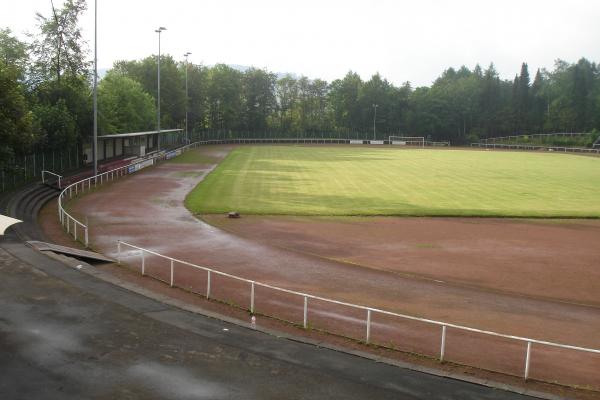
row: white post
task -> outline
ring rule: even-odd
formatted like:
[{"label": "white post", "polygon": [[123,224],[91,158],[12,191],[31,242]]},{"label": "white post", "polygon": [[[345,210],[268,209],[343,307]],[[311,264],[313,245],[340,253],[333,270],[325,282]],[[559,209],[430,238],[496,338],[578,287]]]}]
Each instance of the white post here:
[{"label": "white post", "polygon": [[174,283],[174,261],[171,257],[170,262],[170,286],[173,287]]},{"label": "white post", "polygon": [[74,220],[74,238],[76,242],[77,240],[77,224]]},{"label": "white post", "polygon": [[67,216],[67,221],[66,219],[67,227],[67,233],[70,234],[70,224],[69,220],[70,218],[71,217]]},{"label": "white post", "polygon": [[530,359],[531,347],[532,343],[531,342],[527,342],[526,358],[525,362],[525,366],[524,379],[527,380],[529,376],[530,363]]},{"label": "white post", "polygon": [[307,326],[307,320],[308,302],[308,297],[306,296],[304,296],[304,301],[303,320],[303,326],[306,330]]},{"label": "white post", "polygon": [[89,246],[89,240],[88,231],[88,227],[86,224],[85,231],[85,247],[88,248]]},{"label": "white post", "polygon": [[444,360],[445,350],[446,334],[446,330],[447,328],[444,324],[442,327],[442,328],[441,348],[440,349],[440,362],[443,362]]},{"label": "white post", "polygon": [[253,313],[254,313],[255,292],[255,283],[253,280],[251,283],[251,293],[250,312]]},{"label": "white post", "polygon": [[145,254],[144,250],[141,251],[142,257],[142,276],[146,275],[145,274]]},{"label": "white post", "polygon": [[121,265],[121,242],[120,240],[117,242],[118,246],[118,251],[117,260],[119,265]]},{"label": "white post", "polygon": [[371,321],[371,309],[368,309],[367,312],[366,332],[366,343],[369,344],[370,340]]},{"label": "white post", "polygon": [[206,298],[208,299],[210,298],[211,280],[211,272],[209,269],[207,272],[207,285]]}]

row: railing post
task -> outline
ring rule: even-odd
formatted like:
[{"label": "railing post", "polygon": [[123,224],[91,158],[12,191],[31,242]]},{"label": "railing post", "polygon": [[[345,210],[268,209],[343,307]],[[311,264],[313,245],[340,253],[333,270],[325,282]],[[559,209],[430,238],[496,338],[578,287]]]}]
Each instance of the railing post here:
[{"label": "railing post", "polygon": [[444,360],[445,352],[446,336],[446,332],[447,328],[444,324],[442,327],[441,347],[440,348],[440,362],[443,362]]},{"label": "railing post", "polygon": [[118,245],[118,249],[117,258],[118,265],[121,265],[121,242],[122,241],[118,240],[117,245]]},{"label": "railing post", "polygon": [[366,331],[366,342],[368,345],[370,341],[371,321],[371,309],[368,309],[367,312]]},{"label": "railing post", "polygon": [[78,194],[78,183],[75,183],[75,196],[79,195]]},{"label": "railing post", "polygon": [[77,240],[77,224],[78,223],[74,222],[74,238],[76,242]]},{"label": "railing post", "polygon": [[529,376],[530,362],[531,347],[532,343],[528,341],[527,344],[526,356],[525,365],[524,379],[527,380]]},{"label": "railing post", "polygon": [[67,229],[67,233],[70,234],[70,220],[69,222],[70,217],[68,215],[66,221]]},{"label": "railing post", "polygon": [[170,286],[173,287],[174,285],[174,261],[171,257],[170,262]]},{"label": "railing post", "polygon": [[209,270],[207,270],[207,283],[206,298],[208,299],[210,298],[211,284],[211,271]]},{"label": "railing post", "polygon": [[88,231],[88,227],[86,224],[85,229],[85,247],[88,248],[89,246],[89,238]]},{"label": "railing post", "polygon": [[304,300],[303,317],[303,326],[305,330],[307,327],[308,319],[307,321],[308,303],[308,297],[306,296],[304,296]]},{"label": "railing post", "polygon": [[250,308],[250,312],[253,313],[254,313],[255,294],[255,283],[253,280],[251,283],[251,295]]},{"label": "railing post", "polygon": [[141,273],[142,271],[142,276],[146,275],[145,274],[145,254],[144,250],[141,250],[142,258],[142,269]]}]

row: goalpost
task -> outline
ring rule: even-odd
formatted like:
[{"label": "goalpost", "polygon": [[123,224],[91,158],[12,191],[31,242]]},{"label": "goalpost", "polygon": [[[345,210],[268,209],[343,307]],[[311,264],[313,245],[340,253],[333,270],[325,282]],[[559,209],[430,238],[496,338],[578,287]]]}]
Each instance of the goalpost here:
[{"label": "goalpost", "polygon": [[425,137],[399,136],[389,136],[389,141],[390,145],[399,145],[412,146],[425,147]]}]

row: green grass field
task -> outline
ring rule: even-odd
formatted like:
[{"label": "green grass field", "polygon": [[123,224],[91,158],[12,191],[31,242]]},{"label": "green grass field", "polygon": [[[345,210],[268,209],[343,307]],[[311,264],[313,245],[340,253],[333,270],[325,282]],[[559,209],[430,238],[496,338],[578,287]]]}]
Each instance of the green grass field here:
[{"label": "green grass field", "polygon": [[483,216],[552,217],[600,217],[600,158],[543,153],[349,147],[254,146],[237,148],[187,196],[185,205],[195,214],[221,213],[234,210],[244,214],[337,215]]}]

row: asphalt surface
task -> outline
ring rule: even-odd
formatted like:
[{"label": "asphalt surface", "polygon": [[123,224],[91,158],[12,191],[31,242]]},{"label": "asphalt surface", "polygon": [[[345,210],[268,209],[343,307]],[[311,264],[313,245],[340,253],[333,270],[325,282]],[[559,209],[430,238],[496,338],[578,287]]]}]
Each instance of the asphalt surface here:
[{"label": "asphalt surface", "polygon": [[258,399],[527,399],[531,397],[400,368],[339,352],[285,339],[177,309],[109,284],[49,258],[11,238],[0,236],[0,393],[1,399]]}]

